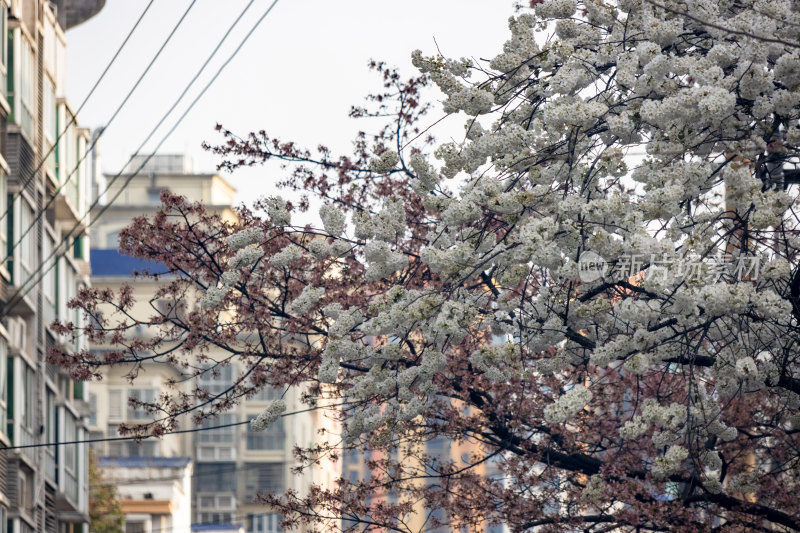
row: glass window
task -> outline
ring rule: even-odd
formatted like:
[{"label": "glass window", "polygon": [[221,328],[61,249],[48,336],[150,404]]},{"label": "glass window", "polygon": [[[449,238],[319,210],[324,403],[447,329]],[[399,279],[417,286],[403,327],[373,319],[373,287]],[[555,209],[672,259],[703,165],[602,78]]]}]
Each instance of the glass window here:
[{"label": "glass window", "polygon": [[123,415],[122,397],[123,391],[119,389],[109,389],[109,395],[108,408],[109,412],[108,416],[110,420],[118,420],[122,419]]},{"label": "glass window", "polygon": [[253,401],[273,401],[282,397],[283,391],[282,389],[273,387],[268,385],[264,385],[251,399]]},{"label": "glass window", "polygon": [[[205,444],[211,443],[214,444],[233,444],[235,436],[235,426],[211,429],[206,429],[197,433],[197,442]],[[212,428],[215,426],[227,425],[232,424],[236,421],[234,413],[224,413],[212,418],[205,419],[200,426],[202,428]]]},{"label": "glass window", "polygon": [[248,533],[280,533],[284,530],[280,529],[281,515],[277,513],[266,513],[262,514],[248,515]]},{"label": "glass window", "polygon": [[47,420],[46,435],[46,442],[56,442],[57,438],[56,433],[56,420],[57,412],[55,398],[55,394],[51,391],[47,389],[46,398],[46,416]]},{"label": "glass window", "polygon": [[[5,213],[7,209],[7,177],[4,171],[0,170],[0,213]],[[0,249],[3,254],[7,254],[7,231],[8,227],[7,223],[0,221]]]},{"label": "glass window", "polygon": [[44,128],[44,134],[51,146],[57,137],[56,124],[56,103],[55,90],[53,84],[47,76],[44,76],[44,108],[43,112]]},{"label": "glass window", "polygon": [[[200,387],[215,395],[222,394],[233,386],[233,368],[230,364],[226,366],[216,366],[213,371],[209,368],[201,374],[198,381]],[[218,371],[220,375],[214,376],[211,372]]]},{"label": "glass window", "polygon": [[30,431],[35,427],[35,411],[36,383],[35,372],[20,359],[18,359],[23,366],[23,400],[20,406],[20,413],[22,426]]},{"label": "glass window", "polygon": [[6,434],[7,410],[7,395],[6,391],[7,383],[7,370],[8,366],[7,347],[6,341],[0,337],[0,431]]},{"label": "glass window", "polygon": [[246,444],[248,450],[281,450],[284,448],[285,434],[283,418],[279,418],[278,420],[271,424],[264,431],[252,431],[248,425]]},{"label": "glass window", "polygon": [[141,521],[126,521],[125,526],[125,533],[146,533],[147,530],[145,522]]},{"label": "glass window", "polygon": [[20,54],[21,59],[20,70],[20,99],[21,107],[19,116],[20,126],[31,139],[33,138],[33,113],[35,98],[35,62],[32,47],[24,38],[21,39]]},{"label": "glass window", "polygon": [[[74,475],[78,473],[77,462],[77,446],[73,444],[74,445],[64,445],[63,447],[65,463],[65,467],[69,473]],[[77,428],[75,419],[68,413],[65,413],[65,443],[73,442],[77,440]]]},{"label": "glass window", "polygon": [[228,488],[232,490],[236,485],[237,475],[236,468],[236,464],[232,462],[228,463],[221,463],[199,463],[195,464],[193,475],[197,483],[197,487],[204,488],[201,490],[208,490],[209,487],[214,487],[222,489]]},{"label": "glass window", "polygon": [[36,233],[35,229],[31,229],[34,223],[34,214],[33,210],[26,201],[20,198],[20,231],[21,241],[19,245],[19,254],[21,271],[20,276],[20,285],[27,281],[33,270],[35,263],[35,237]]},{"label": "glass window", "polygon": [[89,393],[88,401],[89,405],[89,409],[88,424],[93,427],[97,425],[97,395],[94,393]]},{"label": "glass window", "polygon": [[[44,302],[44,317],[45,325],[49,325],[56,320],[56,294],[57,290],[56,279],[58,273],[56,269],[45,268],[42,277],[42,290]],[[47,233],[42,241],[43,248],[42,252],[45,259],[51,255],[55,247],[54,239]]]},{"label": "glass window", "polygon": [[[139,402],[152,403],[155,401],[156,393],[155,389],[130,389],[128,397]],[[129,401],[127,415],[129,419],[152,419],[152,414],[147,412],[145,408],[141,406],[133,407]]]},{"label": "glass window", "polygon": [[246,463],[245,468],[246,494],[248,499],[253,499],[260,493],[276,493],[284,491],[284,480],[285,468],[283,463]]}]

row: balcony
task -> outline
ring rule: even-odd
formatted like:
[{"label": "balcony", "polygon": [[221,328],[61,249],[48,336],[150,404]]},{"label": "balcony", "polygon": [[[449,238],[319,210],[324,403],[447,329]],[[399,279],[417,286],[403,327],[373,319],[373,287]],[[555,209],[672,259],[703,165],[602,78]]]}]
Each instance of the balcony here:
[{"label": "balcony", "polygon": [[70,180],[56,196],[54,205],[55,213],[55,219],[64,222],[69,226],[77,226],[77,229],[82,232],[86,229],[86,225],[78,208],[78,191],[77,184],[72,182],[79,178],[74,174]]},{"label": "balcony", "polygon": [[59,21],[67,30],[82,23],[96,15],[105,5],[105,0],[61,0],[56,3],[65,13],[64,18],[59,12]]}]

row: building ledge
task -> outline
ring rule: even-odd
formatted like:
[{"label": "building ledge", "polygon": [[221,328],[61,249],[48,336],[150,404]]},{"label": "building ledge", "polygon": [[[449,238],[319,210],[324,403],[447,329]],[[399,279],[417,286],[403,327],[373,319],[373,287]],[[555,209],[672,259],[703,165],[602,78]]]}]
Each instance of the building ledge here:
[{"label": "building ledge", "polygon": [[128,500],[122,499],[120,502],[121,509],[124,514],[163,514],[172,515],[172,501],[168,500],[157,500],[153,499],[139,500]]}]

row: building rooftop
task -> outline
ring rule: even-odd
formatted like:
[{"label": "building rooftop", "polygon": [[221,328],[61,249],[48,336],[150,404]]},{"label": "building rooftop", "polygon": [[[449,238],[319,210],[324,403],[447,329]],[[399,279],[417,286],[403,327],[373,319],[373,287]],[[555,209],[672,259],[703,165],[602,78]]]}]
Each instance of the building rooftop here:
[{"label": "building rooftop", "polygon": [[181,456],[175,457],[111,457],[106,456],[98,458],[98,467],[105,467],[128,468],[179,468],[188,466],[192,461],[192,457],[185,457]]},{"label": "building rooftop", "polygon": [[134,271],[140,272],[146,270],[152,273],[166,273],[167,269],[163,264],[153,261],[149,261],[124,255],[117,249],[106,249],[92,248],[90,252],[91,275],[96,276],[110,276],[129,277],[133,275]]}]

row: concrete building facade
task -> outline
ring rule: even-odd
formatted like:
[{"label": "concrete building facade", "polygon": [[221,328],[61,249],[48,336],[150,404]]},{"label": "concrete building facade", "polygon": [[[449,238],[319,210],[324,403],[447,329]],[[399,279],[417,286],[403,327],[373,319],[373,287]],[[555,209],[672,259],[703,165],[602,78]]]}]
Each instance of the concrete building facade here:
[{"label": "concrete building facade", "polygon": [[[269,389],[243,401],[234,409],[196,427],[188,417],[180,421],[181,428],[197,428],[201,431],[179,435],[167,435],[163,439],[136,443],[123,441],[99,444],[97,448],[98,455],[107,457],[191,457],[193,462],[193,480],[191,494],[193,531],[236,531],[240,528],[249,533],[275,533],[280,531],[280,516],[253,501],[257,493],[281,493],[289,487],[303,493],[312,482],[332,483],[339,475],[334,465],[325,465],[302,476],[295,476],[290,471],[295,464],[292,450],[295,443],[309,444],[316,436],[316,430],[326,423],[317,413],[304,413],[282,419],[262,433],[252,433],[247,423],[283,392]],[[148,265],[129,257],[121,256],[117,250],[120,230],[129,225],[134,216],[154,213],[160,206],[159,196],[163,189],[186,196],[190,201],[202,201],[208,210],[218,213],[225,219],[234,220],[236,215],[232,208],[235,189],[217,174],[191,173],[191,163],[179,155],[158,155],[149,160],[137,158],[130,164],[129,173],[141,169],[95,227],[92,253],[92,282],[95,287],[116,290],[124,283],[131,283],[133,270]],[[187,381],[179,369],[160,364],[144,365],[133,385],[126,377],[127,369],[123,367],[110,368],[102,381],[89,386],[89,400],[94,408],[90,423],[93,437],[115,436],[119,422],[145,422],[148,415],[130,407],[128,398],[150,399],[164,389],[166,379],[183,380],[188,391],[196,384],[191,380]],[[138,279],[132,283],[133,294],[139,303],[132,311],[134,315],[145,317],[153,315],[150,299],[159,285],[154,280]],[[235,364],[222,367],[219,377],[201,377],[200,385],[212,392],[226,390],[243,370]],[[291,389],[283,396],[290,412],[303,409],[300,387]],[[228,354],[212,353],[208,356],[220,360]],[[233,423],[241,425],[216,429],[212,427]],[[182,302],[190,310],[195,302]],[[103,346],[92,346],[94,350],[108,349]],[[149,335],[145,329],[137,335]],[[113,186],[108,195],[116,193]]]},{"label": "concrete building facade", "polygon": [[78,127],[74,112],[64,97],[65,75],[65,17],[68,1],[20,0],[0,0],[0,218],[0,400],[0,445],[12,448],[0,451],[0,533],[46,532],[59,533],[87,532],[88,528],[88,449],[85,444],[55,445],[85,439],[86,387],[71,380],[64,371],[45,362],[48,349],[59,344],[81,349],[84,343],[55,335],[48,325],[55,319],[81,321],[65,303],[83,285],[88,284],[88,237],[71,237],[87,226],[87,169],[81,159],[87,148],[87,131]]}]

